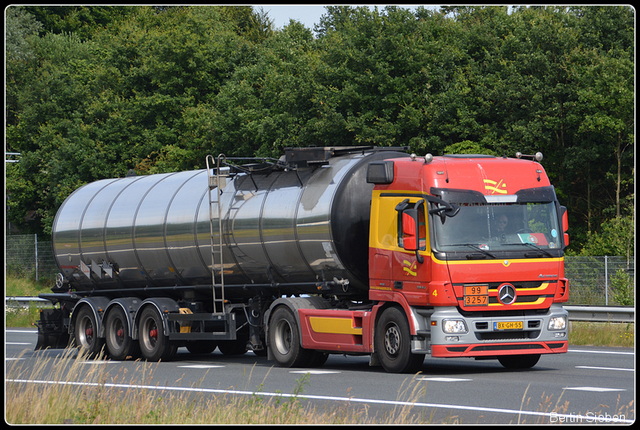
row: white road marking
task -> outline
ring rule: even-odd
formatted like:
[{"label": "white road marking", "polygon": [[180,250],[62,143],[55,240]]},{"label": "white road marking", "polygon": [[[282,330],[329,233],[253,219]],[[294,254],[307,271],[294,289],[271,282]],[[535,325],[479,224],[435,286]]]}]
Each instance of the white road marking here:
[{"label": "white road marking", "polygon": [[181,366],[176,366],[179,368],[188,368],[201,369],[218,368],[222,368],[226,366],[220,365],[183,365]]},{"label": "white road marking", "polygon": [[605,370],[622,371],[628,371],[632,372],[636,369],[620,368],[603,367],[585,366],[575,366],[576,368],[583,369]]},{"label": "white road marking", "polygon": [[437,382],[463,382],[472,381],[472,379],[453,378],[441,377],[422,377],[418,379],[420,380]]},{"label": "white road marking", "polygon": [[587,386],[583,387],[564,387],[565,390],[587,391],[592,392],[607,392],[622,391],[626,391],[626,389],[607,388],[603,387],[590,387]]},{"label": "white road marking", "polygon": [[317,375],[324,374],[331,374],[342,373],[339,371],[319,370],[299,370],[295,371],[291,371],[288,373],[297,374],[308,374],[306,373],[313,374],[319,374]]},{"label": "white road marking", "polygon": [[6,345],[30,345],[33,343],[27,342],[5,342]]},{"label": "white road marking", "polygon": [[[511,409],[469,406],[452,404],[446,404],[370,399],[351,397],[343,397],[319,395],[315,395],[304,393],[301,397],[307,400],[343,401],[353,403],[363,403],[435,408],[478,411],[482,412],[503,413],[517,415],[552,417],[556,419],[594,419],[586,415],[561,414],[535,411],[525,411],[517,409]],[[249,391],[213,389],[186,387],[162,387],[150,385],[137,385],[106,383],[96,383],[61,381],[29,380],[20,379],[6,379],[6,382],[84,386],[115,388],[122,388],[143,389],[163,391],[177,391],[222,394],[229,394],[287,398],[296,398],[300,396],[293,394]],[[610,422],[632,423],[636,420],[612,418]]]},{"label": "white road marking", "polygon": [[607,351],[587,350],[573,350],[569,349],[568,352],[571,353],[585,353],[604,354],[625,355],[634,355],[634,353],[633,352],[613,351]]}]

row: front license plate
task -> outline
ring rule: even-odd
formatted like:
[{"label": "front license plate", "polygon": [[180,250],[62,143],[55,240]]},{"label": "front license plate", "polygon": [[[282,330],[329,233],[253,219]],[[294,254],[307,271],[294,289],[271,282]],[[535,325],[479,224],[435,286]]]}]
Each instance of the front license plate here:
[{"label": "front license plate", "polygon": [[523,328],[523,322],[521,321],[506,321],[504,322],[494,322],[494,330],[522,330]]}]

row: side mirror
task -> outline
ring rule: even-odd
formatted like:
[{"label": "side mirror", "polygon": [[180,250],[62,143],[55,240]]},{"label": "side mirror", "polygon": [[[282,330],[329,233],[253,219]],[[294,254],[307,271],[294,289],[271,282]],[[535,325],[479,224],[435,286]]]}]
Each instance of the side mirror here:
[{"label": "side mirror", "polygon": [[568,230],[568,215],[566,207],[562,206],[560,207],[562,214],[562,226],[564,234],[564,243],[565,247],[568,246],[569,242],[569,236],[567,232]]},{"label": "side mirror", "polygon": [[402,233],[403,235],[403,243],[404,249],[411,251],[417,251],[418,247],[417,240],[417,236],[418,214],[416,209],[408,209],[403,212],[402,217],[403,217],[402,221],[403,229]]},{"label": "side mirror", "polygon": [[416,259],[421,265],[424,261],[423,257],[419,253],[418,235],[419,229],[419,216],[418,209],[406,209],[402,215],[402,222],[403,246],[406,251],[415,251]]}]

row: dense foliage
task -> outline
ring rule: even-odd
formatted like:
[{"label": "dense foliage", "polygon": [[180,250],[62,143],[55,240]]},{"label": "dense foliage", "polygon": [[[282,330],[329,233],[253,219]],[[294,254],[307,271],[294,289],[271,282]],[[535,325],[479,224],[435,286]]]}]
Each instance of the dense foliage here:
[{"label": "dense foliage", "polygon": [[545,157],[543,163],[560,198],[569,209],[573,252],[599,247],[607,237],[616,237],[616,253],[633,253],[634,125],[634,9],[626,6],[594,7],[446,7],[441,10],[331,6],[313,31],[294,21],[282,29],[274,29],[267,14],[252,7],[13,7],[6,8],[6,151],[21,153],[20,162],[6,166],[9,219],[23,231],[49,235],[57,208],[74,189],[96,179],[123,176],[132,168],[141,174],[202,168],[206,154],[279,156],[283,147],[348,145],[409,146],[416,153],[480,152],[500,155],[541,151]]}]

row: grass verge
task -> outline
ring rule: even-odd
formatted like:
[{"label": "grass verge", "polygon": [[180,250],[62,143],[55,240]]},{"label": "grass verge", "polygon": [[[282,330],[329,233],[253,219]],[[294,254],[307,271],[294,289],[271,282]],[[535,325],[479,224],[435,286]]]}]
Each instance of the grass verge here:
[{"label": "grass verge", "polygon": [[[413,405],[427,402],[427,382],[415,377],[407,377],[399,390],[396,406],[372,414],[367,405],[361,406],[346,403],[318,408],[304,399],[304,388],[309,384],[308,373],[299,379],[290,396],[263,396],[261,392],[264,381],[250,394],[199,392],[195,390],[205,377],[189,385],[189,390],[170,390],[159,386],[152,381],[158,369],[159,363],[139,362],[129,376],[124,368],[114,375],[107,372],[108,366],[97,365],[104,357],[92,360],[73,349],[67,349],[63,354],[53,358],[39,352],[35,358],[35,365],[27,371],[24,360],[15,360],[8,368],[6,379],[5,419],[8,424],[269,424],[387,424],[463,424],[459,417],[449,413],[439,421],[434,420],[435,411]],[[527,396],[528,386],[522,397],[521,414],[511,419],[511,424],[547,424],[567,413],[570,402],[543,393],[539,402]],[[615,417],[632,421],[635,416],[633,401],[628,404],[619,404],[610,410],[608,406],[600,405],[605,411],[596,415],[615,412]],[[251,371],[246,385],[250,385]]]},{"label": "grass verge", "polygon": [[[367,406],[357,407],[348,404],[318,409],[304,399],[304,388],[308,383],[309,374],[297,381],[291,396],[266,397],[259,394],[264,381],[252,395],[186,391],[170,391],[154,385],[153,377],[158,367],[157,363],[140,362],[130,376],[123,370],[114,376],[108,373],[105,366],[93,365],[92,361],[79,352],[74,359],[77,350],[67,349],[63,355],[53,358],[38,354],[35,366],[29,371],[25,370],[23,361],[15,360],[8,370],[6,381],[6,421],[11,424],[401,424],[420,424],[431,423],[431,415],[414,411],[412,405],[426,394],[426,382],[408,378],[397,396],[406,404],[371,415]],[[448,416],[443,423],[457,423],[455,417]],[[196,388],[202,381],[196,381],[189,388]]]},{"label": "grass verge", "polygon": [[619,347],[633,347],[635,342],[635,323],[588,322],[576,321],[570,321],[569,344],[572,345],[596,346]]}]

